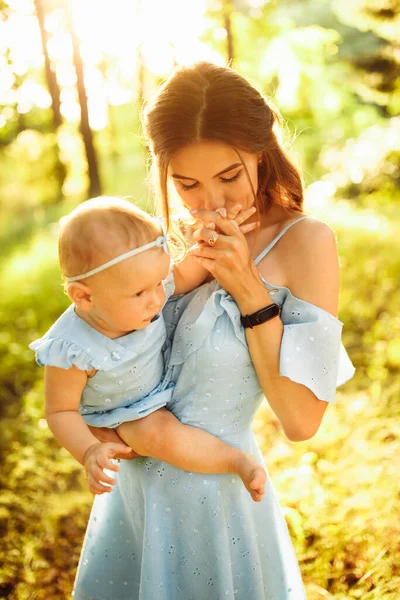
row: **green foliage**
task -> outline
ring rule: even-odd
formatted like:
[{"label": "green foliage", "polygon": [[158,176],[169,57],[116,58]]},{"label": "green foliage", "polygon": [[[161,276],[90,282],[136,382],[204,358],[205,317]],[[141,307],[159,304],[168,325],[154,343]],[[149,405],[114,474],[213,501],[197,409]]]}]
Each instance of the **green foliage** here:
[{"label": "green foliage", "polygon": [[36,235],[25,248],[16,250],[3,267],[0,278],[6,292],[0,302],[0,320],[2,333],[0,337],[0,377],[2,393],[0,431],[0,453],[3,463],[0,478],[0,487],[4,490],[0,495],[0,528],[2,540],[2,555],[8,557],[7,561],[0,569],[0,596],[21,600],[31,597],[32,589],[37,586],[36,598],[66,598],[70,592],[71,571],[63,568],[73,558],[75,566],[80,549],[74,544],[74,539],[81,534],[87,521],[90,498],[83,485],[81,470],[72,458],[56,444],[43,418],[43,396],[42,369],[35,365],[33,352],[27,347],[28,343],[42,334],[70,302],[63,293],[56,257],[56,238],[52,227],[47,235]]}]

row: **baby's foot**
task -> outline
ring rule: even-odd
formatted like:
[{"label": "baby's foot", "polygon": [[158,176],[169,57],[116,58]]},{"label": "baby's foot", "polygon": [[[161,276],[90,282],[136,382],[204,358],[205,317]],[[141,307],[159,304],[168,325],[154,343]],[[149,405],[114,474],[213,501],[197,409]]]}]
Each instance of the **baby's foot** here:
[{"label": "baby's foot", "polygon": [[258,464],[254,457],[250,454],[242,453],[240,457],[236,461],[236,472],[241,478],[246,488],[255,502],[261,501],[264,491],[266,479],[266,473],[264,468]]}]

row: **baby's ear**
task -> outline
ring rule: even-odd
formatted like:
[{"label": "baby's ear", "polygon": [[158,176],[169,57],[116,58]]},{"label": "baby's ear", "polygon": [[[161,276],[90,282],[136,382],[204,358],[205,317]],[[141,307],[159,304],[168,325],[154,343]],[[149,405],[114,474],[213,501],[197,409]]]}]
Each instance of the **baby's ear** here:
[{"label": "baby's ear", "polygon": [[79,282],[72,282],[68,284],[67,283],[66,292],[72,302],[83,311],[90,311],[93,307],[92,296],[92,292],[89,286],[83,283]]}]

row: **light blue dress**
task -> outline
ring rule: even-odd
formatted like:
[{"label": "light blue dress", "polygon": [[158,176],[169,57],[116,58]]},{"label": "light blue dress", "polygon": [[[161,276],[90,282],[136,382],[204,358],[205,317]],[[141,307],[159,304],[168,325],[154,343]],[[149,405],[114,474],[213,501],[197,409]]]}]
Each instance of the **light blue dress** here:
[{"label": "light blue dress", "polygon": [[[143,457],[122,463],[113,492],[95,498],[80,560],[74,591],[74,600],[304,600],[305,596],[298,566],[286,524],[269,478],[261,503],[254,503],[239,478],[231,475],[203,475],[182,471],[155,459]],[[171,299],[163,310],[170,332],[175,330],[168,366],[175,386],[168,408],[184,423],[200,427],[263,460],[250,425],[264,397],[250,358],[238,308],[231,296],[213,280],[186,296]],[[281,374],[308,387],[322,400],[333,402],[335,386],[350,378],[354,370],[340,342],[342,323],[320,308],[293,297],[289,289],[264,282],[276,302],[281,306],[284,331],[281,349]],[[262,255],[276,243],[277,238]]]},{"label": "light blue dress", "polygon": [[[166,332],[166,327],[162,312],[157,315],[147,327],[116,339],[110,339],[99,332],[77,315],[73,303],[60,317],[43,337],[31,343],[29,347],[35,351],[38,364],[68,369],[73,366],[88,372],[95,370],[95,376],[89,377],[82,394],[79,412],[89,426],[114,428],[123,422],[140,419],[165,406],[171,399],[173,386],[166,374],[164,357],[168,352],[169,341]],[[164,283],[166,300],[175,292],[172,270]]]}]

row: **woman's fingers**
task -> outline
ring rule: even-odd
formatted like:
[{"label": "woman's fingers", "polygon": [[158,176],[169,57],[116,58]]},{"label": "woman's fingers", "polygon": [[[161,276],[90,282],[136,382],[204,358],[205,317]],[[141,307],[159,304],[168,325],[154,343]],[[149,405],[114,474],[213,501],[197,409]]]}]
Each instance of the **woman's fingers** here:
[{"label": "woman's fingers", "polygon": [[100,466],[96,467],[98,468],[94,468],[91,474],[92,479],[97,482],[101,482],[112,485],[115,485],[116,481],[112,478],[106,474]]},{"label": "woman's fingers", "polygon": [[192,247],[189,251],[191,255],[197,258],[201,257],[202,258],[208,258],[214,261],[225,255],[227,250],[223,249],[214,248],[205,244],[197,247]]},{"label": "woman's fingers", "polygon": [[[190,212],[193,217],[200,223],[208,227],[210,223],[215,223],[215,219],[221,219],[225,218],[219,213],[221,212],[214,211],[200,210],[192,209]],[[225,211],[225,209],[218,209]]]},{"label": "woman's fingers", "polygon": [[132,450],[133,449],[123,443],[117,443],[115,444],[109,444],[107,450],[108,450],[108,454],[110,458],[114,458],[116,455],[121,453],[124,454],[129,454]]},{"label": "woman's fingers", "polygon": [[[208,222],[211,221],[216,224],[216,229],[229,236],[237,236],[241,234],[239,227],[235,221],[223,217],[218,213],[212,213],[206,210],[206,217],[203,211],[199,211],[199,221],[203,222],[206,228],[208,227]],[[214,217],[211,219],[211,215]]]},{"label": "woman's fingers", "polygon": [[244,234],[245,234],[259,227],[260,223],[258,222],[253,222],[255,223],[244,224],[239,226],[240,231]]},{"label": "woman's fingers", "polygon": [[210,228],[215,228],[215,223],[216,221],[220,222],[221,218],[227,220],[233,221],[238,225],[240,225],[249,219],[253,215],[256,213],[256,208],[253,206],[242,211],[242,205],[238,204],[228,209],[228,211],[224,208],[219,208],[215,211],[199,210],[194,209],[190,211],[193,216],[197,221]]},{"label": "woman's fingers", "polygon": [[119,444],[117,449],[113,457],[113,458],[122,459],[128,460],[133,458],[139,456],[135,451],[128,446],[123,445]]},{"label": "woman's fingers", "polygon": [[227,212],[225,208],[219,208],[214,212],[216,212],[222,216],[223,218],[227,218]]},{"label": "woman's fingers", "polygon": [[237,204],[232,207],[229,208],[227,212],[227,218],[231,220],[233,220],[237,219],[238,216],[242,210],[242,208],[243,208],[241,204]]},{"label": "woman's fingers", "polygon": [[[210,230],[209,227],[202,227],[196,231],[193,235],[193,239],[200,245],[207,244],[211,246],[215,246],[217,242],[218,238],[220,234],[216,233],[214,230]],[[259,227],[259,222],[255,222],[253,223],[245,224],[238,226],[242,234],[248,233],[254,230]]]},{"label": "woman's fingers", "polygon": [[124,457],[132,452],[131,448],[120,443],[121,444],[110,444],[104,445],[104,453],[100,454],[97,460],[97,464],[103,469],[105,468],[115,472],[119,471],[119,466],[111,460],[117,458],[121,455]]},{"label": "woman's fingers", "polygon": [[246,221],[253,215],[256,213],[256,209],[254,206],[242,211],[238,211],[238,213],[233,217],[229,217],[228,215],[228,218],[234,219],[238,225],[240,225]]},{"label": "woman's fingers", "polygon": [[105,468],[109,470],[114,472],[118,472],[119,470],[119,466],[111,461],[106,459],[100,462],[99,463],[99,464],[101,468]]},{"label": "woman's fingers", "polygon": [[194,233],[193,237],[199,244],[204,243],[210,246],[215,246],[217,242],[219,237],[218,233],[206,227],[202,227]]},{"label": "woman's fingers", "polygon": [[213,275],[214,275],[215,263],[216,265],[215,260],[197,256],[194,256],[194,258],[201,266],[207,270]]},{"label": "woman's fingers", "polygon": [[[90,473],[88,473],[87,479],[90,491],[96,494],[101,494],[107,491],[111,491],[113,486],[116,484],[115,480],[109,477],[98,467],[97,469],[93,469]],[[103,481],[104,485],[101,483]]]},{"label": "woman's fingers", "polygon": [[131,450],[127,453],[122,453],[118,452],[115,456],[116,459],[130,460],[139,456],[140,456],[138,453],[133,450]]},{"label": "woman's fingers", "polygon": [[112,490],[112,487],[108,486],[114,486],[116,483],[115,479],[114,479],[104,472],[104,468],[114,471],[118,471],[119,467],[115,465],[108,460],[101,464],[97,463],[91,466],[88,470],[87,477],[89,488],[92,493],[99,494]]},{"label": "woman's fingers", "polygon": [[89,490],[94,494],[102,494],[106,492],[110,492],[112,491],[112,487],[107,486],[103,485],[91,478],[88,478],[88,480]]},{"label": "woman's fingers", "polygon": [[118,450],[113,458],[123,458],[121,459],[129,460],[138,456],[139,455],[126,445],[125,444],[116,431],[108,428],[98,428],[90,426],[89,425],[89,429],[98,440],[104,443],[114,443],[118,444]]},{"label": "woman's fingers", "polygon": [[111,442],[120,443],[121,439],[118,435],[115,430],[107,428],[99,428],[88,426],[91,432],[99,441],[104,442]]},{"label": "woman's fingers", "polygon": [[241,204],[237,204],[233,206],[228,208],[228,210],[225,208],[220,208],[216,209],[216,212],[220,214],[223,218],[227,218],[232,220],[236,219],[237,215],[242,211],[242,206]]}]

